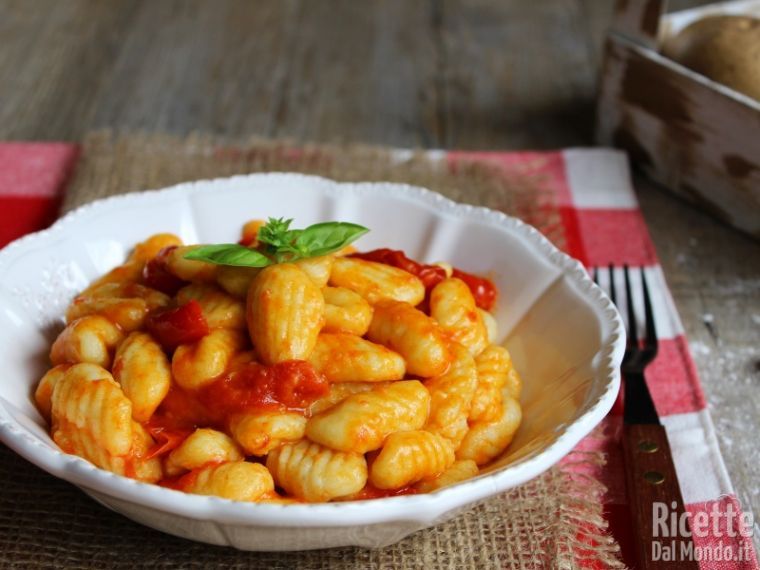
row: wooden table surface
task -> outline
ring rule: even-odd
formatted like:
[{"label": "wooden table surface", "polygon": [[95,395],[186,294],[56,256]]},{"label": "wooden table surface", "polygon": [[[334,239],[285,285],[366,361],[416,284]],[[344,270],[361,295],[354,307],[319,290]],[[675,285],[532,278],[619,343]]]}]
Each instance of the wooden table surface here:
[{"label": "wooden table surface", "polygon": [[[591,0],[386,0],[382,2],[283,0],[143,0],[0,0],[0,139],[79,140],[87,131],[99,128],[162,130],[181,134],[196,130],[236,136],[253,134],[316,141],[357,141],[398,146],[473,149],[542,149],[592,144],[595,88],[604,33],[610,18],[612,2]],[[639,198],[679,309],[707,395],[728,469],[744,507],[760,516],[760,491],[757,470],[760,460],[760,245],[641,180],[636,180]],[[672,2],[673,8],[700,2]]]}]

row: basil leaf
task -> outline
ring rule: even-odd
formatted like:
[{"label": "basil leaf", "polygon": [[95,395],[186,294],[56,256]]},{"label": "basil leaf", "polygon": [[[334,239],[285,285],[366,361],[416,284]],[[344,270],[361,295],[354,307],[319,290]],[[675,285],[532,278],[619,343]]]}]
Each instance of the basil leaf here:
[{"label": "basil leaf", "polygon": [[280,218],[276,219],[270,217],[267,223],[259,229],[257,236],[258,241],[271,246],[275,249],[286,247],[290,245],[295,237],[294,233],[299,230],[289,230],[289,227],[293,220]]},{"label": "basil leaf", "polygon": [[312,225],[303,230],[296,238],[294,244],[296,249],[305,257],[314,257],[328,254],[338,250],[354,241],[369,231],[366,227],[357,224],[342,222],[325,222]]},{"label": "basil leaf", "polygon": [[238,244],[216,244],[202,246],[187,253],[184,258],[190,260],[198,260],[220,265],[224,265],[244,267],[264,267],[273,263],[270,259],[258,251]]}]

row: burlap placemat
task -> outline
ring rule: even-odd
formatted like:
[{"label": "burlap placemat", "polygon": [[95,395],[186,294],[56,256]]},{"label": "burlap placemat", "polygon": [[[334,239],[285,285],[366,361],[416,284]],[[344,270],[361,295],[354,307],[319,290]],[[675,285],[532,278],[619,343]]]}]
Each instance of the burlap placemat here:
[{"label": "burlap placemat", "polygon": [[[346,548],[290,553],[249,553],[187,541],[154,531],[106,510],[74,487],[39,470],[0,445],[0,566],[4,568],[202,568],[424,568],[428,570],[498,568],[551,568],[620,567],[617,544],[607,535],[600,498],[604,491],[602,484],[577,469],[579,464],[604,464],[603,454],[574,452],[571,459],[521,487],[489,500],[449,522],[415,534],[390,547],[375,550]],[[232,144],[201,135],[180,139],[162,135],[133,135],[117,137],[102,132],[86,138],[81,159],[63,204],[66,210],[100,197],[136,190],[161,187],[187,180],[269,170],[310,172],[341,180],[393,180],[426,186],[458,200],[496,208],[519,216],[542,229],[560,246],[565,238],[555,204],[535,166],[528,163],[495,173],[497,166],[474,162],[450,169],[420,153],[403,154],[375,147],[309,146],[297,148],[282,142],[248,141]]]}]

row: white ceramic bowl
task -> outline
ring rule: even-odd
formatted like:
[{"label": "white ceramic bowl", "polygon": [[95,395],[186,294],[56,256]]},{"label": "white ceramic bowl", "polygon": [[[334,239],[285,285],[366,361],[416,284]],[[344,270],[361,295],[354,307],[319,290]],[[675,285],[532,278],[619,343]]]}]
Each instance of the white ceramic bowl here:
[{"label": "white ceramic bowl", "polygon": [[[491,210],[457,204],[425,189],[384,183],[341,184],[323,178],[291,174],[262,174],[182,184],[165,190],[130,194],[95,202],[70,213],[47,230],[21,238],[0,252],[0,344],[4,369],[0,381],[0,439],[39,468],[77,485],[103,505],[145,525],[190,539],[248,550],[297,550],[350,545],[377,547],[391,544],[416,531],[447,520],[480,501],[536,477],[566,455],[607,414],[617,394],[625,334],[618,314],[604,293],[592,283],[581,265],[556,249],[538,231],[516,219]],[[385,246],[404,250],[412,257],[427,261],[446,260],[466,270],[491,276],[501,293],[496,313],[502,341],[509,349],[526,386],[521,400],[525,418],[511,447],[487,472],[473,479],[430,494],[393,497],[374,501],[305,505],[259,505],[185,494],[108,473],[81,459],[58,451],[31,399],[33,388],[48,366],[46,357],[52,340],[60,327],[65,306],[88,282],[121,262],[132,245],[155,232],[175,232],[187,242],[233,242],[246,219],[269,216],[295,217],[295,228],[327,219],[357,222],[373,230],[356,244],[364,250]]]}]

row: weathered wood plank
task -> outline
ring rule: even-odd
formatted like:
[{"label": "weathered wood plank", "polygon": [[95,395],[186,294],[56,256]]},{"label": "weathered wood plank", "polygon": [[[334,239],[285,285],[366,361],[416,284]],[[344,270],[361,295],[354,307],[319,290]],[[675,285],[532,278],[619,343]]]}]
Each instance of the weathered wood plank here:
[{"label": "weathered wood plank", "polygon": [[623,36],[640,45],[652,48],[656,46],[661,15],[665,12],[665,0],[616,0],[615,12],[611,24],[611,31],[619,35]]},{"label": "weathered wood plank", "polygon": [[553,148],[575,144],[588,139],[589,128],[593,121],[594,79],[593,61],[590,46],[585,40],[582,13],[576,2],[498,2],[479,0],[466,2],[442,1],[440,19],[443,69],[441,101],[444,107],[441,111],[445,128],[444,146],[471,148]]},{"label": "weathered wood plank", "polygon": [[345,0],[337,2],[303,3],[299,12],[298,36],[292,47],[286,88],[283,92],[274,135],[332,142],[357,141],[405,146],[429,146],[436,143],[425,120],[435,102],[431,97],[435,64],[435,50],[430,31],[430,13],[427,3],[396,0],[381,2],[354,2]]},{"label": "weathered wood plank", "polygon": [[103,76],[100,96],[94,107],[86,128],[112,127],[160,130],[178,133],[203,130],[232,135],[253,133],[268,134],[274,131],[277,111],[290,74],[286,66],[290,47],[296,40],[298,3],[293,0],[258,2],[222,0],[210,4],[199,0],[166,0],[161,2],[148,2],[140,10],[112,68]]},{"label": "weathered wood plank", "polygon": [[0,7],[0,137],[12,139],[71,139],[79,136],[93,107],[103,98],[99,92],[100,80],[112,65],[141,5],[140,1],[118,0],[111,2],[94,2],[87,0],[73,0],[65,2],[47,2],[19,0],[5,0]]}]

